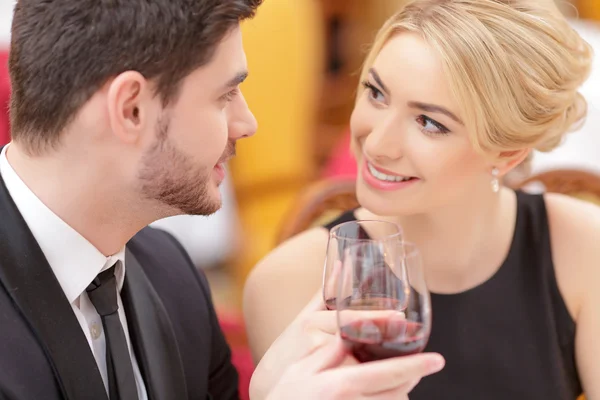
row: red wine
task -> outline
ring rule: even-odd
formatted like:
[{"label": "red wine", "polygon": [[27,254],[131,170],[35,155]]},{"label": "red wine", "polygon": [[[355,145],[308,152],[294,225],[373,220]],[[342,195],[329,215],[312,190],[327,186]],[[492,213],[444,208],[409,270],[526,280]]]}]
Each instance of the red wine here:
[{"label": "red wine", "polygon": [[354,322],[341,328],[341,336],[345,343],[356,359],[360,362],[366,362],[413,354],[422,352],[427,343],[428,337],[421,323],[412,322],[401,319],[377,319],[373,320],[362,320]]}]

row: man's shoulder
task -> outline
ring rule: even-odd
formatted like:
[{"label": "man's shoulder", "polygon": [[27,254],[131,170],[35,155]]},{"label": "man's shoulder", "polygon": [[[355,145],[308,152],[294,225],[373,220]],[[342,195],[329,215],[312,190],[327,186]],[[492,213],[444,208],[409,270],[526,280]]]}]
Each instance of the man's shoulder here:
[{"label": "man's shoulder", "polygon": [[139,246],[158,245],[160,248],[165,246],[169,247],[174,245],[173,241],[174,242],[179,243],[175,238],[175,237],[166,231],[155,227],[148,226],[140,230],[136,235],[135,234],[127,245]]},{"label": "man's shoulder", "polygon": [[198,288],[207,295],[209,291],[208,284],[203,274],[197,270],[186,250],[174,236],[163,230],[151,227],[146,227],[136,234],[129,242],[127,247],[135,257],[155,286],[168,288],[172,286],[172,288],[185,286],[189,289]]},{"label": "man's shoulder", "polygon": [[160,259],[167,257],[173,261],[179,261],[189,267],[193,267],[193,263],[185,249],[177,239],[173,235],[166,231],[158,228],[147,226],[131,238],[126,247],[133,252],[137,257],[141,256],[145,258],[156,257]]}]

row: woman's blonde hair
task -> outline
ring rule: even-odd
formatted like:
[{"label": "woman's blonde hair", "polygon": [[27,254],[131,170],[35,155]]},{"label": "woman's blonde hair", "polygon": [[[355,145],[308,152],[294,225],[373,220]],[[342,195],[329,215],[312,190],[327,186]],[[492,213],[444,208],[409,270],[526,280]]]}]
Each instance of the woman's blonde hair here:
[{"label": "woman's blonde hair", "polygon": [[578,90],[591,71],[592,49],[572,28],[550,3],[539,0],[415,0],[407,2],[406,6],[386,22],[379,32],[364,65],[361,81],[365,79],[369,69],[382,48],[392,36],[401,32],[410,32],[420,35],[441,57],[453,95],[460,106],[463,118],[475,149],[485,154],[492,152],[511,152],[526,149],[550,151],[558,145],[566,132],[576,129],[587,113],[587,103]]}]

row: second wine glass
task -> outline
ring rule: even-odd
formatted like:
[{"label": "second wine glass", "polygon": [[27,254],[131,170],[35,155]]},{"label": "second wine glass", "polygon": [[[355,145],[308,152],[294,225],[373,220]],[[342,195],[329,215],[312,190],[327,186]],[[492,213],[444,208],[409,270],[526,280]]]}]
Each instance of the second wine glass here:
[{"label": "second wine glass", "polygon": [[431,328],[431,315],[430,296],[427,288],[420,254],[415,245],[408,243],[367,243],[354,244],[344,253],[338,286],[336,306],[340,333],[349,350],[359,362],[364,362],[414,354],[423,351],[428,341]]},{"label": "second wine glass", "polygon": [[364,244],[383,245],[385,246],[402,242],[403,238],[403,232],[399,225],[391,222],[379,220],[357,220],[342,223],[331,229],[326,253],[326,257],[323,274],[323,299],[327,308],[331,310],[335,309],[336,305],[336,293],[338,280],[342,264],[342,259],[354,245],[362,243]]}]

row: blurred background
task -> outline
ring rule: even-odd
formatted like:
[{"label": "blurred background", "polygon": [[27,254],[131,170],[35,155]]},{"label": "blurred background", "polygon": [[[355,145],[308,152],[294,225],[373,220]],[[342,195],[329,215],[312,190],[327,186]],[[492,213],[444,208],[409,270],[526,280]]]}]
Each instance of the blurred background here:
[{"label": "blurred background", "polygon": [[[260,259],[277,244],[300,195],[313,183],[327,177],[353,176],[355,170],[348,148],[348,123],[354,100],[361,63],[369,44],[384,20],[397,10],[404,0],[266,0],[255,19],[244,24],[243,31],[251,78],[242,87],[246,98],[259,123],[259,130],[254,138],[240,142],[237,156],[229,166],[229,178],[223,186],[224,208],[211,217],[180,216],[159,221],[154,225],[174,233],[189,251],[198,268],[203,269],[209,278],[221,320],[233,347],[243,346],[243,325],[241,317],[241,293],[247,274]],[[582,90],[591,105],[588,120],[581,130],[570,135],[559,149],[549,154],[536,154],[531,174],[561,168],[576,169],[600,174],[600,68],[596,63],[591,77]],[[7,112],[10,90],[6,62],[9,50],[10,26],[14,0],[0,0],[0,145],[10,141],[10,129]],[[560,6],[575,28],[600,52],[600,0],[574,0],[561,2]],[[234,355],[243,379],[248,379],[251,367],[247,355],[236,351]]]}]

